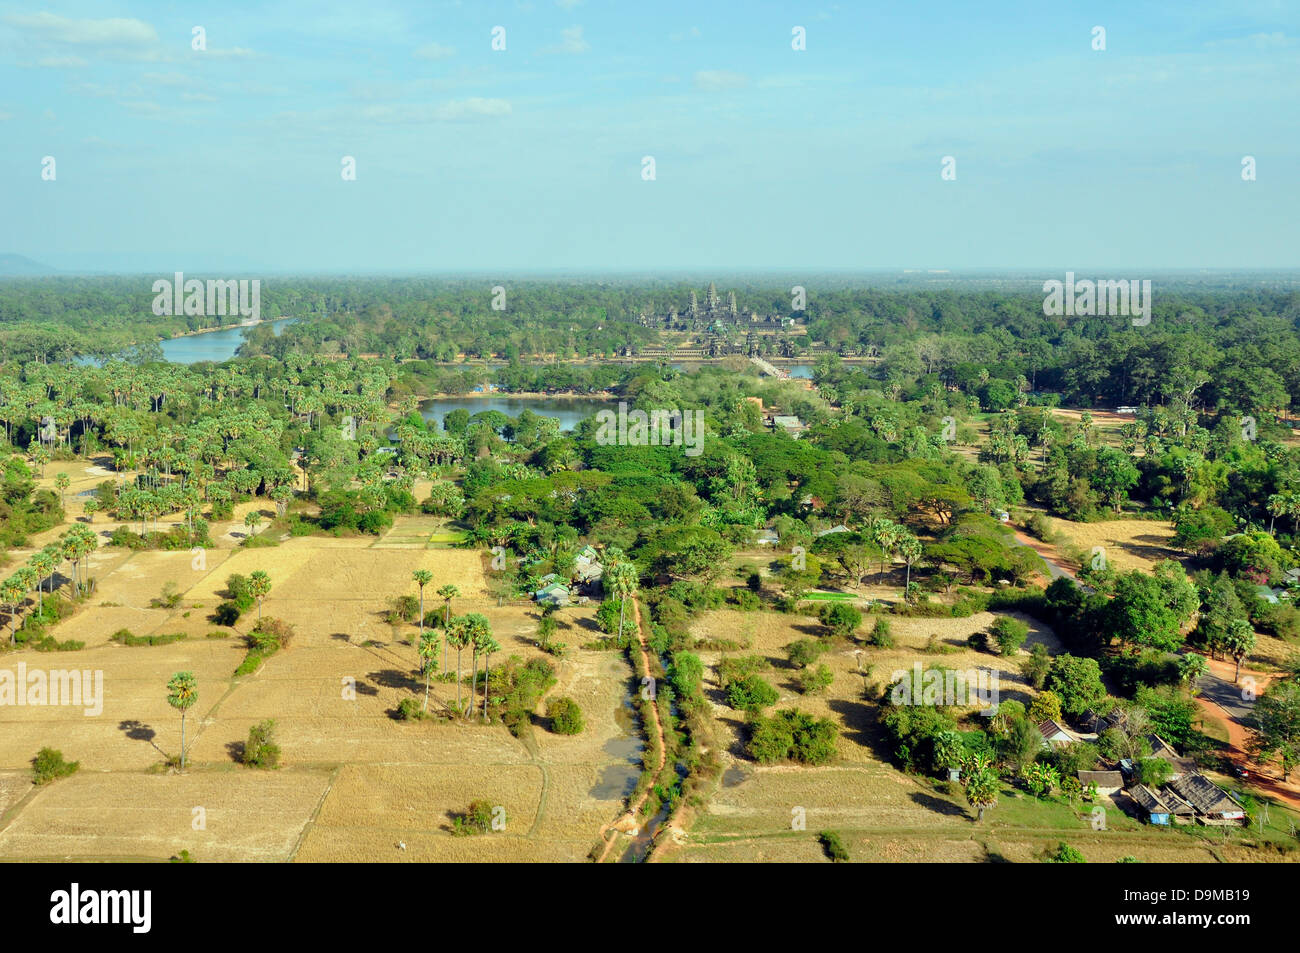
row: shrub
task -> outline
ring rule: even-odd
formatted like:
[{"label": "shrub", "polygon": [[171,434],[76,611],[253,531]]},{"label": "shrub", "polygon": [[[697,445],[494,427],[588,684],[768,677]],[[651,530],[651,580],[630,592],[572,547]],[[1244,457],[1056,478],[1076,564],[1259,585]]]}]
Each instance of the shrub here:
[{"label": "shrub", "polygon": [[852,637],[862,623],[862,613],[851,605],[844,603],[835,603],[821,606],[818,611],[818,620],[835,636],[845,638]]},{"label": "shrub", "polygon": [[1014,655],[1027,638],[1029,629],[1025,623],[1008,616],[1002,616],[995,620],[991,628],[992,637],[999,647],[1000,653],[1004,656]]},{"label": "shrub", "polygon": [[453,834],[457,836],[464,836],[484,834],[492,830],[493,807],[488,801],[480,799],[472,802],[463,813],[453,816]]},{"label": "shrub", "polygon": [[124,628],[119,630],[111,636],[110,640],[126,646],[136,647],[143,646],[156,646],[169,644],[186,639],[187,635],[183,633],[158,634],[147,636],[135,636],[128,629]]},{"label": "shrub", "polygon": [[758,711],[775,703],[779,697],[779,693],[765,680],[755,673],[730,683],[727,687],[728,702],[732,708],[742,711]]},{"label": "shrub", "polygon": [[275,720],[269,718],[251,727],[242,755],[242,761],[245,765],[261,768],[273,768],[278,766],[281,752],[280,748],[274,741]]},{"label": "shrub", "polygon": [[820,642],[810,639],[799,639],[786,646],[787,657],[791,664],[799,668],[805,668],[814,663],[824,650],[824,646]]},{"label": "shrub", "polygon": [[1086,860],[1079,850],[1063,842],[1059,842],[1056,853],[1047,860],[1051,863],[1086,863]]},{"label": "shrub", "polygon": [[850,859],[848,852],[837,833],[833,831],[823,831],[818,834],[818,838],[828,858],[833,862],[846,862]]},{"label": "shrub", "polygon": [[747,747],[748,753],[761,763],[772,763],[784,760],[790,760],[809,765],[818,765],[827,763],[835,758],[838,727],[828,719],[820,719],[794,709],[787,709],[769,718],[760,717],[754,718],[752,735]]},{"label": "shrub", "polygon": [[895,645],[890,624],[888,620],[882,617],[877,619],[871,633],[870,641],[874,645],[880,648],[891,648]]},{"label": "shrub", "polygon": [[1034,700],[1031,704],[1028,713],[1028,717],[1037,723],[1047,720],[1059,721],[1061,717],[1061,701],[1059,695],[1049,690],[1043,690]]},{"label": "shrub", "polygon": [[252,608],[256,601],[251,589],[251,584],[246,576],[239,574],[231,574],[227,579],[227,593],[231,601],[235,603],[242,612]]},{"label": "shrub", "polygon": [[547,715],[551,720],[551,730],[558,734],[572,735],[581,733],[584,727],[583,715],[579,706],[573,699],[566,697],[560,697],[551,700],[547,707]]},{"label": "shrub", "polygon": [[34,781],[35,785],[43,785],[60,778],[69,776],[77,771],[80,763],[65,761],[61,751],[47,747],[43,747],[32,761],[33,767]]},{"label": "shrub", "polygon": [[418,721],[428,717],[428,713],[424,710],[422,702],[414,698],[404,698],[399,703],[397,709],[397,719],[405,721]]},{"label": "shrub", "polygon": [[833,680],[833,673],[828,666],[822,664],[814,668],[805,668],[799,673],[798,682],[800,691],[804,694],[817,694],[829,687]]}]

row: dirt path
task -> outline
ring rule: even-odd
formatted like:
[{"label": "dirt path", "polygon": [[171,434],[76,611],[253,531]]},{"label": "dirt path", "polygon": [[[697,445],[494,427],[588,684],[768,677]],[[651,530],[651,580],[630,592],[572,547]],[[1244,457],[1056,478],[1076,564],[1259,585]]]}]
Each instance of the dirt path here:
[{"label": "dirt path", "polygon": [[[605,861],[614,843],[618,840],[617,832],[629,833],[637,828],[637,813],[648,798],[653,787],[651,783],[619,818],[602,826],[598,835],[604,843],[604,847],[596,862],[601,863]],[[664,734],[656,704],[652,702],[649,707],[654,733],[658,740],[658,763],[653,774],[656,781],[666,765],[666,750]],[[651,670],[649,652],[641,622],[639,602],[633,594],[633,620],[636,630],[643,665],[642,670],[648,676]],[[613,829],[616,834],[606,839],[606,832]]]},{"label": "dirt path", "polygon": [[[1248,768],[1251,774],[1246,783],[1291,806],[1300,808],[1300,782],[1293,780],[1284,782],[1279,778],[1263,774],[1264,768],[1252,761],[1249,752],[1252,732],[1240,721],[1240,710],[1232,710],[1202,694],[1196,697],[1197,706],[1204,712],[1224,724],[1228,733],[1228,756],[1234,763]],[[1210,673],[1223,684],[1234,685],[1235,663],[1206,658]],[[1257,697],[1265,691],[1274,675],[1243,668],[1241,674],[1255,679]]]},{"label": "dirt path", "polygon": [[1061,557],[1055,546],[1032,537],[1020,528],[1014,528],[1015,539],[1020,545],[1028,547],[1035,552],[1047,563],[1052,579],[1063,576],[1073,581],[1078,582],[1074,572],[1068,569],[1059,561]]}]

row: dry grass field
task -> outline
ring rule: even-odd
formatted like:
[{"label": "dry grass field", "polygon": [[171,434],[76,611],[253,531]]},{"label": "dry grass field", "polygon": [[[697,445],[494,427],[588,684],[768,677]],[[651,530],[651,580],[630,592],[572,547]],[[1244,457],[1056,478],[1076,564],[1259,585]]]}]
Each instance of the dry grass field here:
[{"label": "dry grass field", "polygon": [[1162,560],[1179,558],[1179,553],[1169,548],[1169,541],[1175,533],[1169,523],[1162,520],[1147,520],[1125,519],[1080,523],[1048,516],[1052,528],[1085,554],[1092,553],[1094,547],[1103,546],[1108,564],[1119,571],[1148,570]]},{"label": "dry grass field", "polygon": [[[400,699],[424,696],[408,625],[390,626],[383,617],[391,597],[417,593],[410,574],[419,567],[434,573],[425,608],[442,604],[432,591],[448,582],[460,587],[453,611],[486,614],[502,647],[491,664],[542,655],[533,643],[538,614],[527,604],[498,605],[487,593],[481,554],[470,550],[375,547],[376,539],[299,537],[273,547],[245,549],[223,540],[197,564],[188,553],[101,551],[91,560],[97,590],[78,612],[50,631],[56,639],[86,641],[81,651],[45,654],[23,649],[4,655],[0,669],[73,669],[103,672],[102,713],[90,717],[74,706],[0,708],[0,860],[77,859],[164,859],[186,848],[198,861],[473,860],[583,860],[601,825],[616,817],[636,774],[637,743],[624,708],[632,671],[620,654],[580,648],[594,637],[593,606],[564,610],[558,639],[569,645],[568,657],[555,663],[558,683],[551,694],[570,695],[583,707],[587,728],[580,736],[552,736],[539,716],[529,739],[517,740],[502,726],[437,719],[407,723],[392,717]],[[229,574],[267,571],[274,586],[261,611],[295,625],[295,640],[250,676],[234,678],[256,610],[225,630],[209,621]],[[165,682],[181,669],[195,673],[200,698],[186,719],[190,765],[182,775],[163,766],[180,749],[180,716],[166,702]],[[251,725],[274,717],[283,765],[273,772],[245,768],[235,760]],[[478,837],[451,836],[452,816],[477,798],[505,808],[505,830]],[[38,788],[31,785],[30,759],[46,744],[81,764],[77,774]],[[108,639],[123,626],[137,635],[184,632],[188,639],[160,646],[125,647]],[[455,684],[433,681],[431,711],[456,698]],[[174,610],[149,607],[169,581],[182,596]],[[472,656],[465,652],[461,667],[468,676]]]}]

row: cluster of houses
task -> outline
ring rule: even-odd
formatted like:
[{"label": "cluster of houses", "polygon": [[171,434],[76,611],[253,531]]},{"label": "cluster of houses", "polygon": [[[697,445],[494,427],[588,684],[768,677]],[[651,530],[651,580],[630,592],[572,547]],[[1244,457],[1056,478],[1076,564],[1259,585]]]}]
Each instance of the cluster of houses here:
[{"label": "cluster of houses", "polygon": [[539,587],[532,595],[540,605],[552,605],[558,608],[587,602],[591,596],[599,594],[603,572],[603,566],[594,547],[587,545],[576,555],[571,576],[567,580],[552,572],[539,580]]},{"label": "cluster of houses", "polygon": [[[1154,733],[1146,736],[1152,748],[1151,757],[1168,761],[1173,770],[1169,780],[1155,790],[1138,781],[1137,765],[1129,759],[1120,760],[1113,768],[1078,772],[1078,778],[1084,789],[1095,788],[1097,795],[1110,797],[1118,803],[1121,793],[1135,807],[1139,816],[1150,824],[1166,826],[1198,823],[1213,826],[1245,825],[1247,818],[1243,807],[1230,792],[1226,792],[1196,770],[1194,762],[1178,755],[1172,747]],[[1082,739],[1055,721],[1049,719],[1038,726],[1048,746],[1073,743]]]}]

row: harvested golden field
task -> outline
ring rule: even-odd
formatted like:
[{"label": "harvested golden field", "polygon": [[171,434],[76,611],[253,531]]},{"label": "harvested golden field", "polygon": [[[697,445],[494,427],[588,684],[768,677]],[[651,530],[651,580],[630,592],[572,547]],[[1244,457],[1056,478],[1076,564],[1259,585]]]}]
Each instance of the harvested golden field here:
[{"label": "harvested golden field", "polygon": [[[403,698],[423,699],[425,687],[413,648],[416,626],[385,621],[391,598],[418,594],[410,574],[423,567],[435,576],[425,595],[426,610],[443,605],[433,592],[447,582],[460,587],[452,611],[484,613],[502,649],[490,660],[494,670],[513,656],[544,657],[534,643],[539,614],[531,604],[499,604],[487,594],[482,556],[474,550],[378,547],[373,537],[299,537],[273,547],[244,549],[229,543],[194,563],[189,553],[101,551],[94,556],[95,595],[50,632],[57,640],[85,640],[84,650],[46,654],[24,649],[5,654],[0,669],[85,670],[102,678],[102,710],[87,717],[85,705],[0,707],[0,813],[0,857],[11,859],[88,858],[164,859],[185,848],[200,860],[583,860],[602,826],[616,817],[637,775],[640,746],[626,708],[632,672],[622,654],[580,648],[595,636],[594,605],[562,610],[557,638],[569,646],[565,659],[552,659],[557,683],[548,696],[571,695],[583,709],[587,728],[577,736],[552,735],[540,705],[530,735],[517,740],[503,726],[447,718],[458,692],[454,680],[431,682],[429,721],[405,722],[393,717]],[[273,584],[261,612],[294,624],[295,638],[251,675],[235,678],[257,610],[246,613],[233,629],[216,627],[207,617],[222,599],[228,574],[268,572]],[[190,767],[182,775],[161,766],[180,749],[181,715],[166,703],[166,680],[182,669],[195,673],[200,697],[185,719]],[[273,772],[245,768],[237,762],[251,725],[273,717],[283,765]],[[452,837],[450,817],[480,797],[506,809],[507,829],[478,837]],[[37,789],[30,787],[30,759],[47,744],[81,765],[78,773]],[[184,632],[189,638],[164,645],[128,647],[107,641],[123,626],[137,635]],[[170,581],[181,598],[174,608],[149,608]],[[191,829],[191,809],[207,807],[207,830]],[[460,672],[469,679],[473,652],[463,652]],[[471,689],[467,680],[459,692],[468,705]]]},{"label": "harvested golden field", "polygon": [[1138,569],[1149,570],[1159,561],[1178,558],[1178,553],[1169,548],[1169,541],[1174,534],[1172,527],[1164,520],[1112,520],[1083,523],[1048,517],[1054,530],[1066,537],[1070,544],[1082,550],[1087,558],[1097,546],[1103,547],[1108,566],[1121,571]]}]

